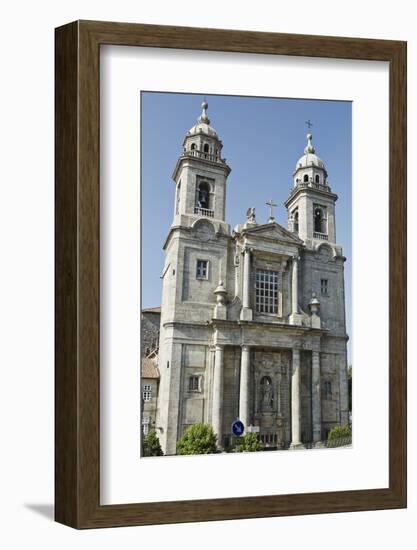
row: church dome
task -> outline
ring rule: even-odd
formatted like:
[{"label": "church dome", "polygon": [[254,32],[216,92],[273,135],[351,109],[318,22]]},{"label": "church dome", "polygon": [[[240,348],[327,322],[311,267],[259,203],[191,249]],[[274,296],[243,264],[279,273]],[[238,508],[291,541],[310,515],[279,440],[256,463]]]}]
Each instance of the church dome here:
[{"label": "church dome", "polygon": [[304,154],[297,162],[295,169],[296,171],[301,168],[316,167],[325,170],[325,166],[323,161],[315,154],[315,149],[312,144],[312,134],[308,133],[306,137],[307,137],[307,145],[304,150]]},{"label": "church dome", "polygon": [[207,111],[208,105],[207,101],[203,101],[201,105],[202,112],[198,119],[196,124],[189,130],[188,135],[204,134],[215,138],[219,140],[217,133],[214,128],[210,126],[210,120],[207,115]]}]

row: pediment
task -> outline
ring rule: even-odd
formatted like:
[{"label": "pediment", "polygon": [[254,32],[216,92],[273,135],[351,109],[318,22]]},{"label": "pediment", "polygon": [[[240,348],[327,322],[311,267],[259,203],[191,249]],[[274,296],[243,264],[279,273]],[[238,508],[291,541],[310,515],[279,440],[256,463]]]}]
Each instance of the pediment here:
[{"label": "pediment", "polygon": [[283,242],[299,246],[302,242],[298,237],[293,234],[277,223],[274,222],[261,225],[257,225],[252,227],[245,228],[243,232],[249,235],[254,238],[258,238],[268,240]]}]

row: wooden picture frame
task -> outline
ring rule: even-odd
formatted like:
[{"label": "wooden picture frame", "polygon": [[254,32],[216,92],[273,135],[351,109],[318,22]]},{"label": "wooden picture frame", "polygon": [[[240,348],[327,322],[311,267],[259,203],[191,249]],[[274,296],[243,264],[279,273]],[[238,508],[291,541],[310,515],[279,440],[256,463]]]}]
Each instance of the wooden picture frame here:
[{"label": "wooden picture frame", "polygon": [[[56,334],[56,400],[55,404],[56,470],[56,521],[77,528],[91,528],[265,517],[400,508],[406,507],[406,42],[253,32],[87,21],[77,21],[56,29]],[[99,308],[99,200],[99,66],[100,46],[105,44],[330,58],[389,61],[390,112],[389,229],[389,480],[389,488],[315,493],[115,505],[100,505],[99,492],[100,399]]]}]

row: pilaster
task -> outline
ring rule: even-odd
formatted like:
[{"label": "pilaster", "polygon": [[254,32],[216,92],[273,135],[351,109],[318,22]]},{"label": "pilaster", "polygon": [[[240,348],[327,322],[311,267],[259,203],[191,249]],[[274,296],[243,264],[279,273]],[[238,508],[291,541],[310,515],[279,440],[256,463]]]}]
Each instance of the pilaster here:
[{"label": "pilaster", "polygon": [[239,393],[239,418],[243,423],[245,427],[245,433],[249,424],[250,420],[249,415],[249,392],[250,370],[250,350],[249,346],[244,345],[242,346],[241,359],[240,386]]},{"label": "pilaster", "polygon": [[213,383],[212,417],[212,425],[214,433],[217,435],[217,444],[218,448],[222,448],[222,420],[223,398],[223,381],[224,359],[224,346],[216,344],[215,349],[215,359]]}]

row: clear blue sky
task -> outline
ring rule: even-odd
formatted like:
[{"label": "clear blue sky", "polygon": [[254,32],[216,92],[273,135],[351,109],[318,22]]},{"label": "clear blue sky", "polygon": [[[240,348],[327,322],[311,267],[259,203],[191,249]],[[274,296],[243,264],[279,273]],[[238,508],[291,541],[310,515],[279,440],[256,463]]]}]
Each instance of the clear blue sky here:
[{"label": "clear blue sky", "polygon": [[201,111],[200,105],[205,96],[209,104],[208,115],[223,144],[223,154],[232,170],[227,183],[226,220],[231,226],[244,222],[248,206],[256,207],[257,223],[267,223],[266,199],[272,198],[278,206],[275,210],[276,222],[287,228],[287,215],[283,203],[288,196],[292,181],[292,172],[306,145],[307,119],[313,123],[311,130],[316,153],[325,163],[329,176],[329,185],[339,198],[336,204],[336,222],[337,240],[347,258],[345,267],[346,302],[348,333],[351,334],[351,160],[351,102],[249,97],[174,93],[141,92],[142,134],[141,168],[142,210],[142,307],[158,306],[161,302],[161,274],[164,260],[162,246],[173,218],[175,189],[171,175],[177,159],[181,152],[184,135],[195,123]]}]

